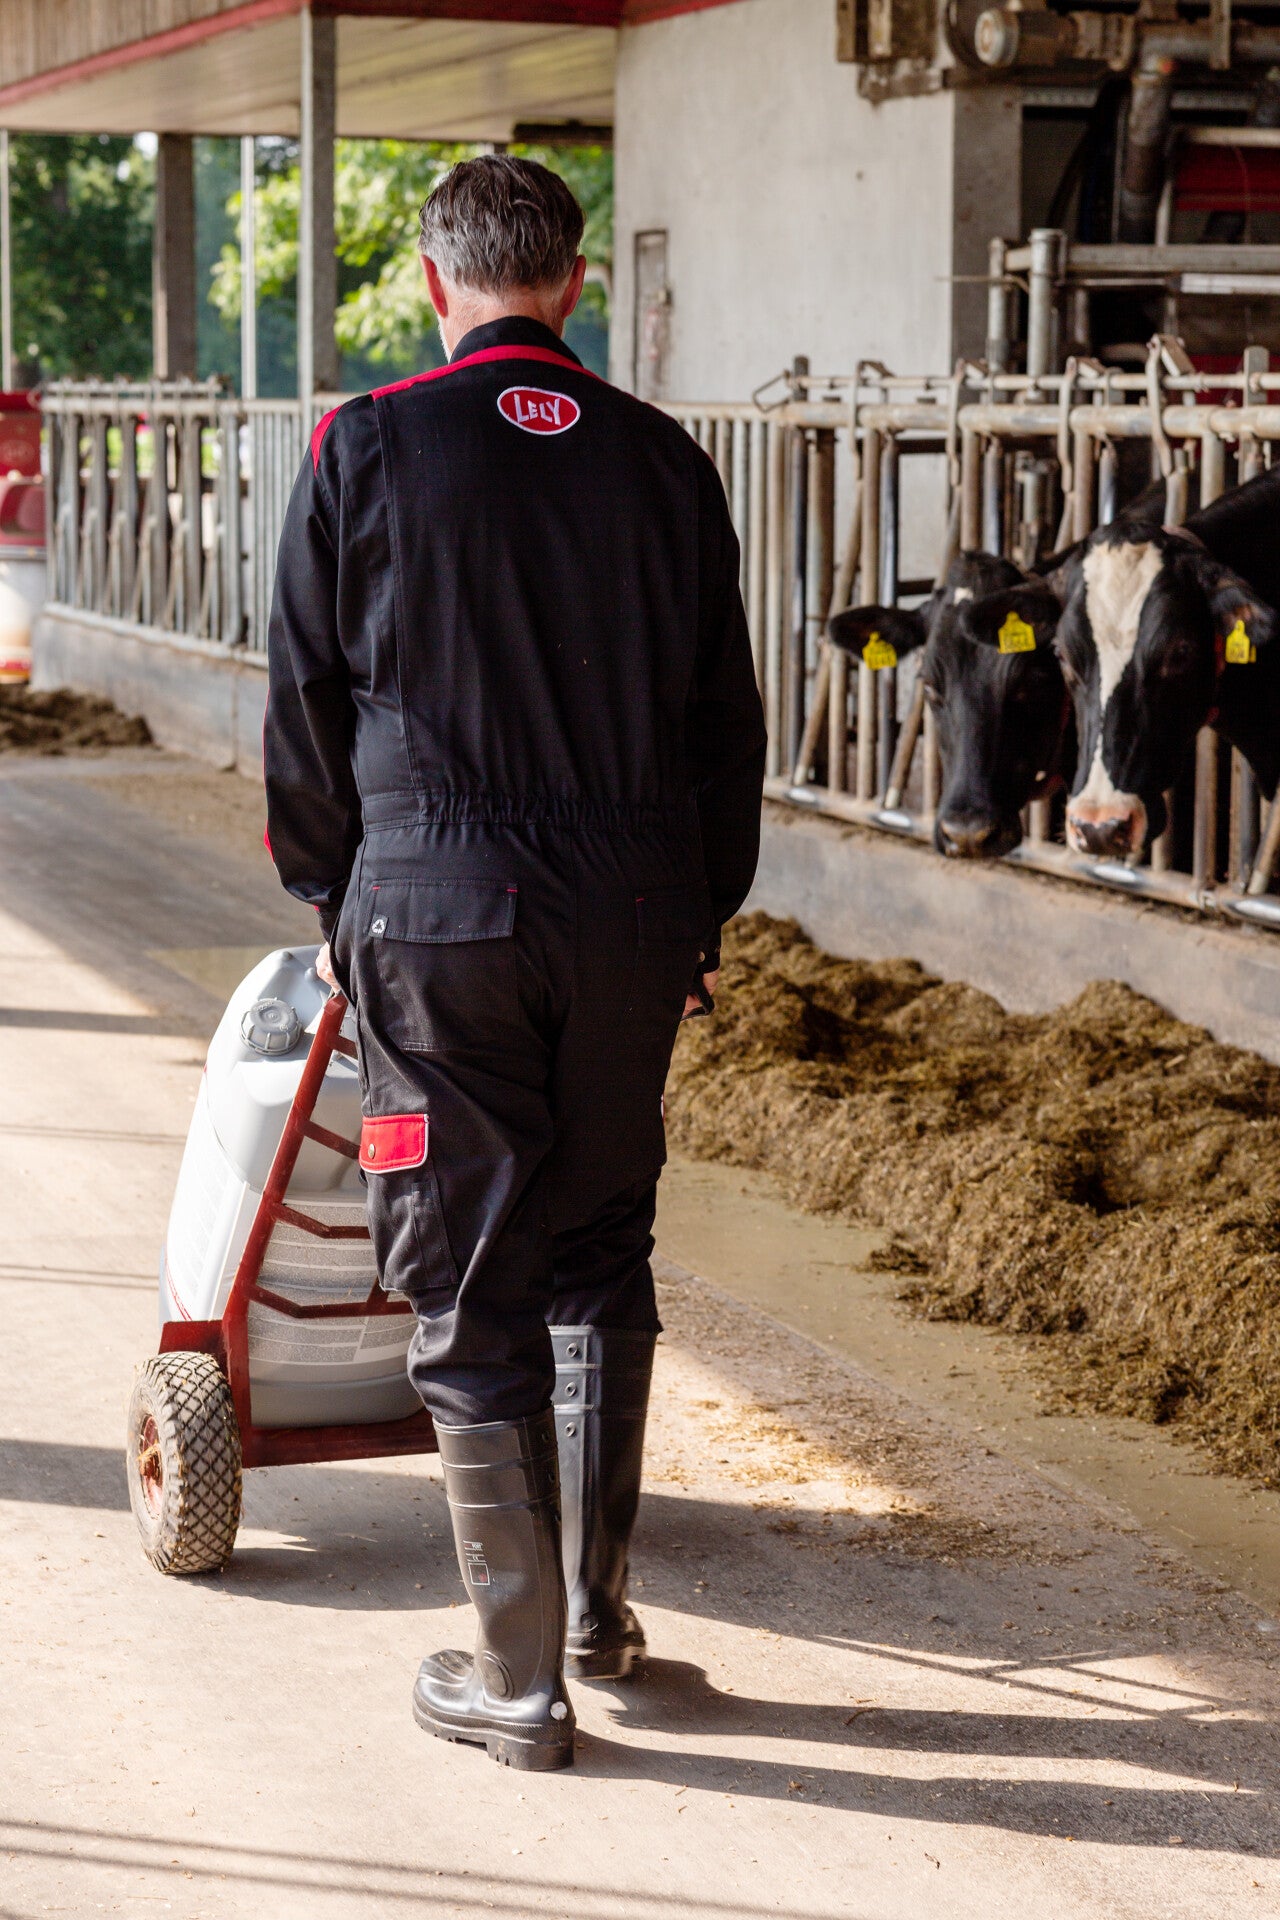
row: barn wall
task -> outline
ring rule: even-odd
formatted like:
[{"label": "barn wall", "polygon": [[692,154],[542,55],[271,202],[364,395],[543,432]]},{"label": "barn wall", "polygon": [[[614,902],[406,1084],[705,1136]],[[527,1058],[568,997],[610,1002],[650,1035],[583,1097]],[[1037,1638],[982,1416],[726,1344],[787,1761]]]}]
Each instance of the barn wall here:
[{"label": "barn wall", "polygon": [[[949,273],[984,271],[989,234],[1017,230],[1020,116],[1014,96],[993,88],[870,104],[858,96],[856,68],[836,63],[832,0],[740,0],[738,4],[622,30],[619,40],[616,103],[616,280],[613,373],[623,385],[632,382],[634,235],[648,229],[667,229],[672,306],[668,399],[741,399],[801,351],[817,371],[851,371],[856,358],[878,358],[896,370],[948,370],[955,342]],[[982,302],[972,291],[958,295],[965,346],[980,349]]]},{"label": "barn wall", "polygon": [[969,981],[1015,1011],[1046,1012],[1070,1000],[1094,979],[1119,979],[1224,1041],[1280,1061],[1280,937],[1262,930],[1115,896],[1105,889],[1035,874],[1004,863],[947,863],[925,846],[766,804],[760,864],[748,906],[798,920],[805,932],[827,951],[851,957],[909,956],[946,978]]}]

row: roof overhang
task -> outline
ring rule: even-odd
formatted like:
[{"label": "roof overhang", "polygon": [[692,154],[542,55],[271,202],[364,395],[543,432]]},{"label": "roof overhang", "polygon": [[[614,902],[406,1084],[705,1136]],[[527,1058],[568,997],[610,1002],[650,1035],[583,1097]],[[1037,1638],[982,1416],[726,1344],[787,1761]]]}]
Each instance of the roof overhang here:
[{"label": "roof overhang", "polygon": [[[337,129],[343,136],[503,140],[522,122],[609,124],[612,119],[616,35],[622,16],[649,18],[718,3],[723,0],[324,0],[312,10],[337,16]],[[203,14],[146,36],[110,44],[79,40],[79,57],[36,68],[0,87],[0,124],[16,131],[174,132],[216,134],[295,134],[299,124],[299,18],[304,0],[206,0]]]}]

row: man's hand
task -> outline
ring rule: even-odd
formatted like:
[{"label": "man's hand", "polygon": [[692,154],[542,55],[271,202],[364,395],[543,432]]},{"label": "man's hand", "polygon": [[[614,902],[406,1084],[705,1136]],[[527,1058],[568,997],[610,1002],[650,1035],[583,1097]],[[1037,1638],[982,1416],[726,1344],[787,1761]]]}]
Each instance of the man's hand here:
[{"label": "man's hand", "polygon": [[[695,994],[689,993],[686,999],[682,1020],[705,1014],[707,1010]],[[719,971],[718,967],[715,971],[703,974],[702,979],[704,988],[708,996],[713,995],[719,978]]]},{"label": "man's hand", "polygon": [[318,977],[334,990],[339,990],[339,985],[332,970],[330,947],[329,943],[325,942],[320,949],[315,963],[315,967]]}]

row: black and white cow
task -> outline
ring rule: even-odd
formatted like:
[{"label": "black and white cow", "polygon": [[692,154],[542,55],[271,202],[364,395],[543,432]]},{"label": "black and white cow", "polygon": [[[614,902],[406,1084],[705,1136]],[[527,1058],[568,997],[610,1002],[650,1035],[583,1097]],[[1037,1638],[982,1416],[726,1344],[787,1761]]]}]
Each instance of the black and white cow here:
[{"label": "black and white cow", "polygon": [[1197,730],[1209,721],[1248,758],[1269,798],[1280,774],[1280,644],[1274,607],[1280,603],[1280,468],[1235,489],[1192,516],[1182,530],[1126,522],[1096,531],[1050,578],[1063,607],[1055,642],[1074,705],[1079,744],[1077,769],[1067,812],[1067,842],[1078,850],[1120,858],[1136,854],[1165,827],[1164,791],[1171,786]]},{"label": "black and white cow", "polygon": [[1069,775],[1074,761],[1074,734],[1063,676],[1051,642],[1061,608],[1045,584],[1027,579],[1014,564],[984,552],[963,552],[951,564],[944,582],[919,610],[878,607],[853,608],[834,617],[828,626],[832,642],[875,667],[925,646],[921,669],[926,695],[934,711],[944,784],[933,834],[938,850],[953,858],[995,858],[1013,849],[1021,839],[1020,813],[1026,804]]}]

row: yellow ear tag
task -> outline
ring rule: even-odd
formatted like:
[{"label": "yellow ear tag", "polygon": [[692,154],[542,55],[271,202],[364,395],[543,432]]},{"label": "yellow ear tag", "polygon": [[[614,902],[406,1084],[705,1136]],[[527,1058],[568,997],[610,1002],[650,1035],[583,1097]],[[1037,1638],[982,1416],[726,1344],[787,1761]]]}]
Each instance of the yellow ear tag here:
[{"label": "yellow ear tag", "polygon": [[1007,615],[998,633],[998,651],[1003,654],[1023,653],[1036,650],[1035,628],[1011,610]]},{"label": "yellow ear tag", "polygon": [[896,666],[898,662],[896,650],[891,643],[883,639],[878,632],[872,632],[862,650],[862,659],[872,671]]},{"label": "yellow ear tag", "polygon": [[1224,649],[1224,660],[1230,664],[1254,664],[1257,658],[1256,647],[1251,641],[1247,633],[1242,619],[1238,619],[1234,626],[1226,638]]}]

